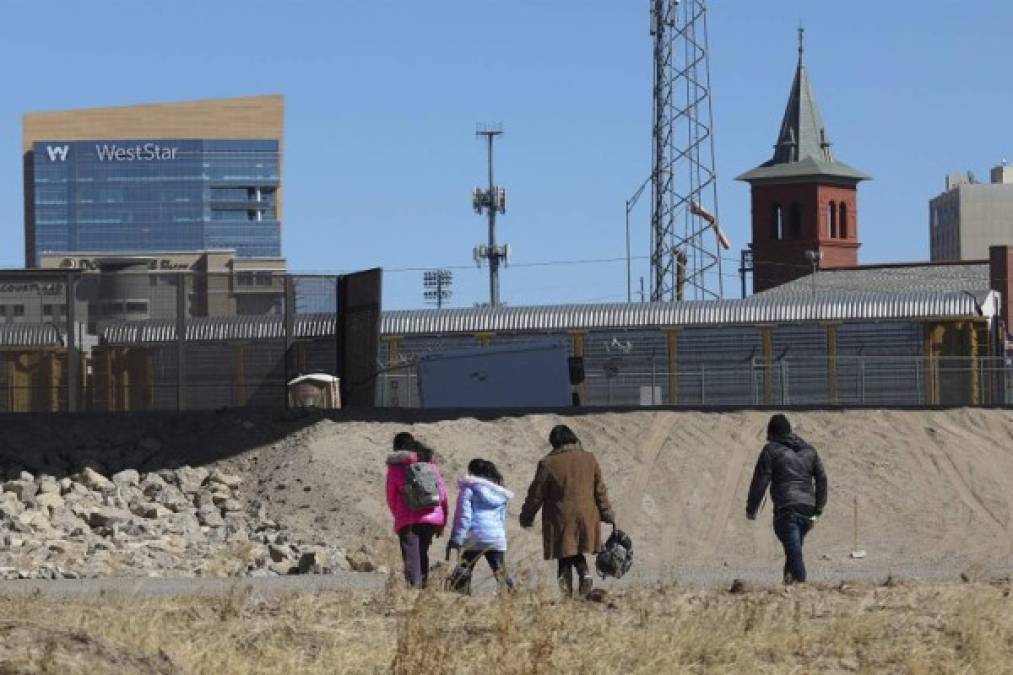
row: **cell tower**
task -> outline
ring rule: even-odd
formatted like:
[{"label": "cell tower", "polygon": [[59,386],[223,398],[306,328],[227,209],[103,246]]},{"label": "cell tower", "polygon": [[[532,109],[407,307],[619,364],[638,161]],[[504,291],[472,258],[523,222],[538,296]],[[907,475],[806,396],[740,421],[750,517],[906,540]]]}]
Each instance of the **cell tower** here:
[{"label": "cell tower", "polygon": [[705,0],[650,0],[654,58],[651,233],[651,299],[655,301],[722,298],[721,250],[730,247],[719,226],[716,182]]},{"label": "cell tower", "polygon": [[484,190],[480,187],[473,189],[472,206],[477,214],[486,213],[488,218],[488,244],[475,247],[472,253],[476,264],[480,266],[483,260],[488,260],[490,277],[490,306],[495,307],[500,304],[499,275],[500,262],[509,263],[510,245],[497,246],[496,241],[496,214],[505,214],[506,206],[506,190],[495,185],[494,178],[493,145],[495,137],[503,134],[502,125],[479,125],[476,131],[476,137],[484,137],[487,142],[488,174],[488,188]]}]

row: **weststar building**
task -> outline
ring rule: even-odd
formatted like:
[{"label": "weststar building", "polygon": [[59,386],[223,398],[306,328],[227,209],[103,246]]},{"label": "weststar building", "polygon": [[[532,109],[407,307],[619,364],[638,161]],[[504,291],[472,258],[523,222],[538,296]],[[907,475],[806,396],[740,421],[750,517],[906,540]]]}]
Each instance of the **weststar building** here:
[{"label": "weststar building", "polygon": [[281,258],[282,137],[283,100],[279,95],[28,114],[24,119],[23,143],[25,178],[25,267],[41,267],[43,256],[93,254],[231,250],[240,258]]}]

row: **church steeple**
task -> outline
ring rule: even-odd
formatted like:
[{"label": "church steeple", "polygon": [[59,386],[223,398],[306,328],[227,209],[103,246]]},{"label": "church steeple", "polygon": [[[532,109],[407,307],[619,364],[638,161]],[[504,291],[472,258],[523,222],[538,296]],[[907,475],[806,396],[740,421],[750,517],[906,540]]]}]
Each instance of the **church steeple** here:
[{"label": "church steeple", "polygon": [[805,61],[804,29],[800,28],[798,34],[798,62],[772,156],[768,161],[737,178],[751,185],[753,284],[754,293],[811,273],[814,252],[823,268],[856,266],[860,241],[858,235],[857,184],[869,177],[836,159],[813,89]]},{"label": "church steeple", "polygon": [[804,29],[800,27],[798,35],[798,63],[772,157],[769,161],[737,178],[746,182],[804,176],[831,176],[856,182],[867,179],[866,175],[834,159],[829,135],[824,124],[804,59]]}]

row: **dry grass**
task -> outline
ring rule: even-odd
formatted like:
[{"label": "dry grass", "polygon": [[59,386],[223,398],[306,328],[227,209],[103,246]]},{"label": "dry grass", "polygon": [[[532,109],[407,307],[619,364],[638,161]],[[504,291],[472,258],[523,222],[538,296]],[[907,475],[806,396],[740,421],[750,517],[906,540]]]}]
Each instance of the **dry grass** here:
[{"label": "dry grass", "polygon": [[[718,590],[684,591],[674,587],[631,590],[611,597],[605,605],[562,601],[547,592],[523,592],[513,596],[464,598],[435,592],[412,594],[395,589],[373,594],[326,594],[259,599],[242,585],[225,597],[177,597],[140,600],[113,596],[59,601],[41,598],[0,598],[0,617],[81,631],[152,655],[163,649],[182,670],[206,673],[524,673],[833,673],[837,672],[958,673],[1013,673],[1013,602],[1008,581],[994,583],[819,587],[755,590],[737,595]],[[93,664],[89,673],[103,672]]]}]

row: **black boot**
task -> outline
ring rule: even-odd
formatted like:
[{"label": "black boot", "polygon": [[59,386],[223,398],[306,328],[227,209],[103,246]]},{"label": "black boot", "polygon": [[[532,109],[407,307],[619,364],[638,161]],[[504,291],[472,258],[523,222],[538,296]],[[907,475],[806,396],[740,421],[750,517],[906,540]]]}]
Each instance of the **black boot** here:
[{"label": "black boot", "polygon": [[564,571],[560,571],[559,576],[557,577],[561,593],[566,598],[572,597],[573,591],[572,570],[568,568]]}]

